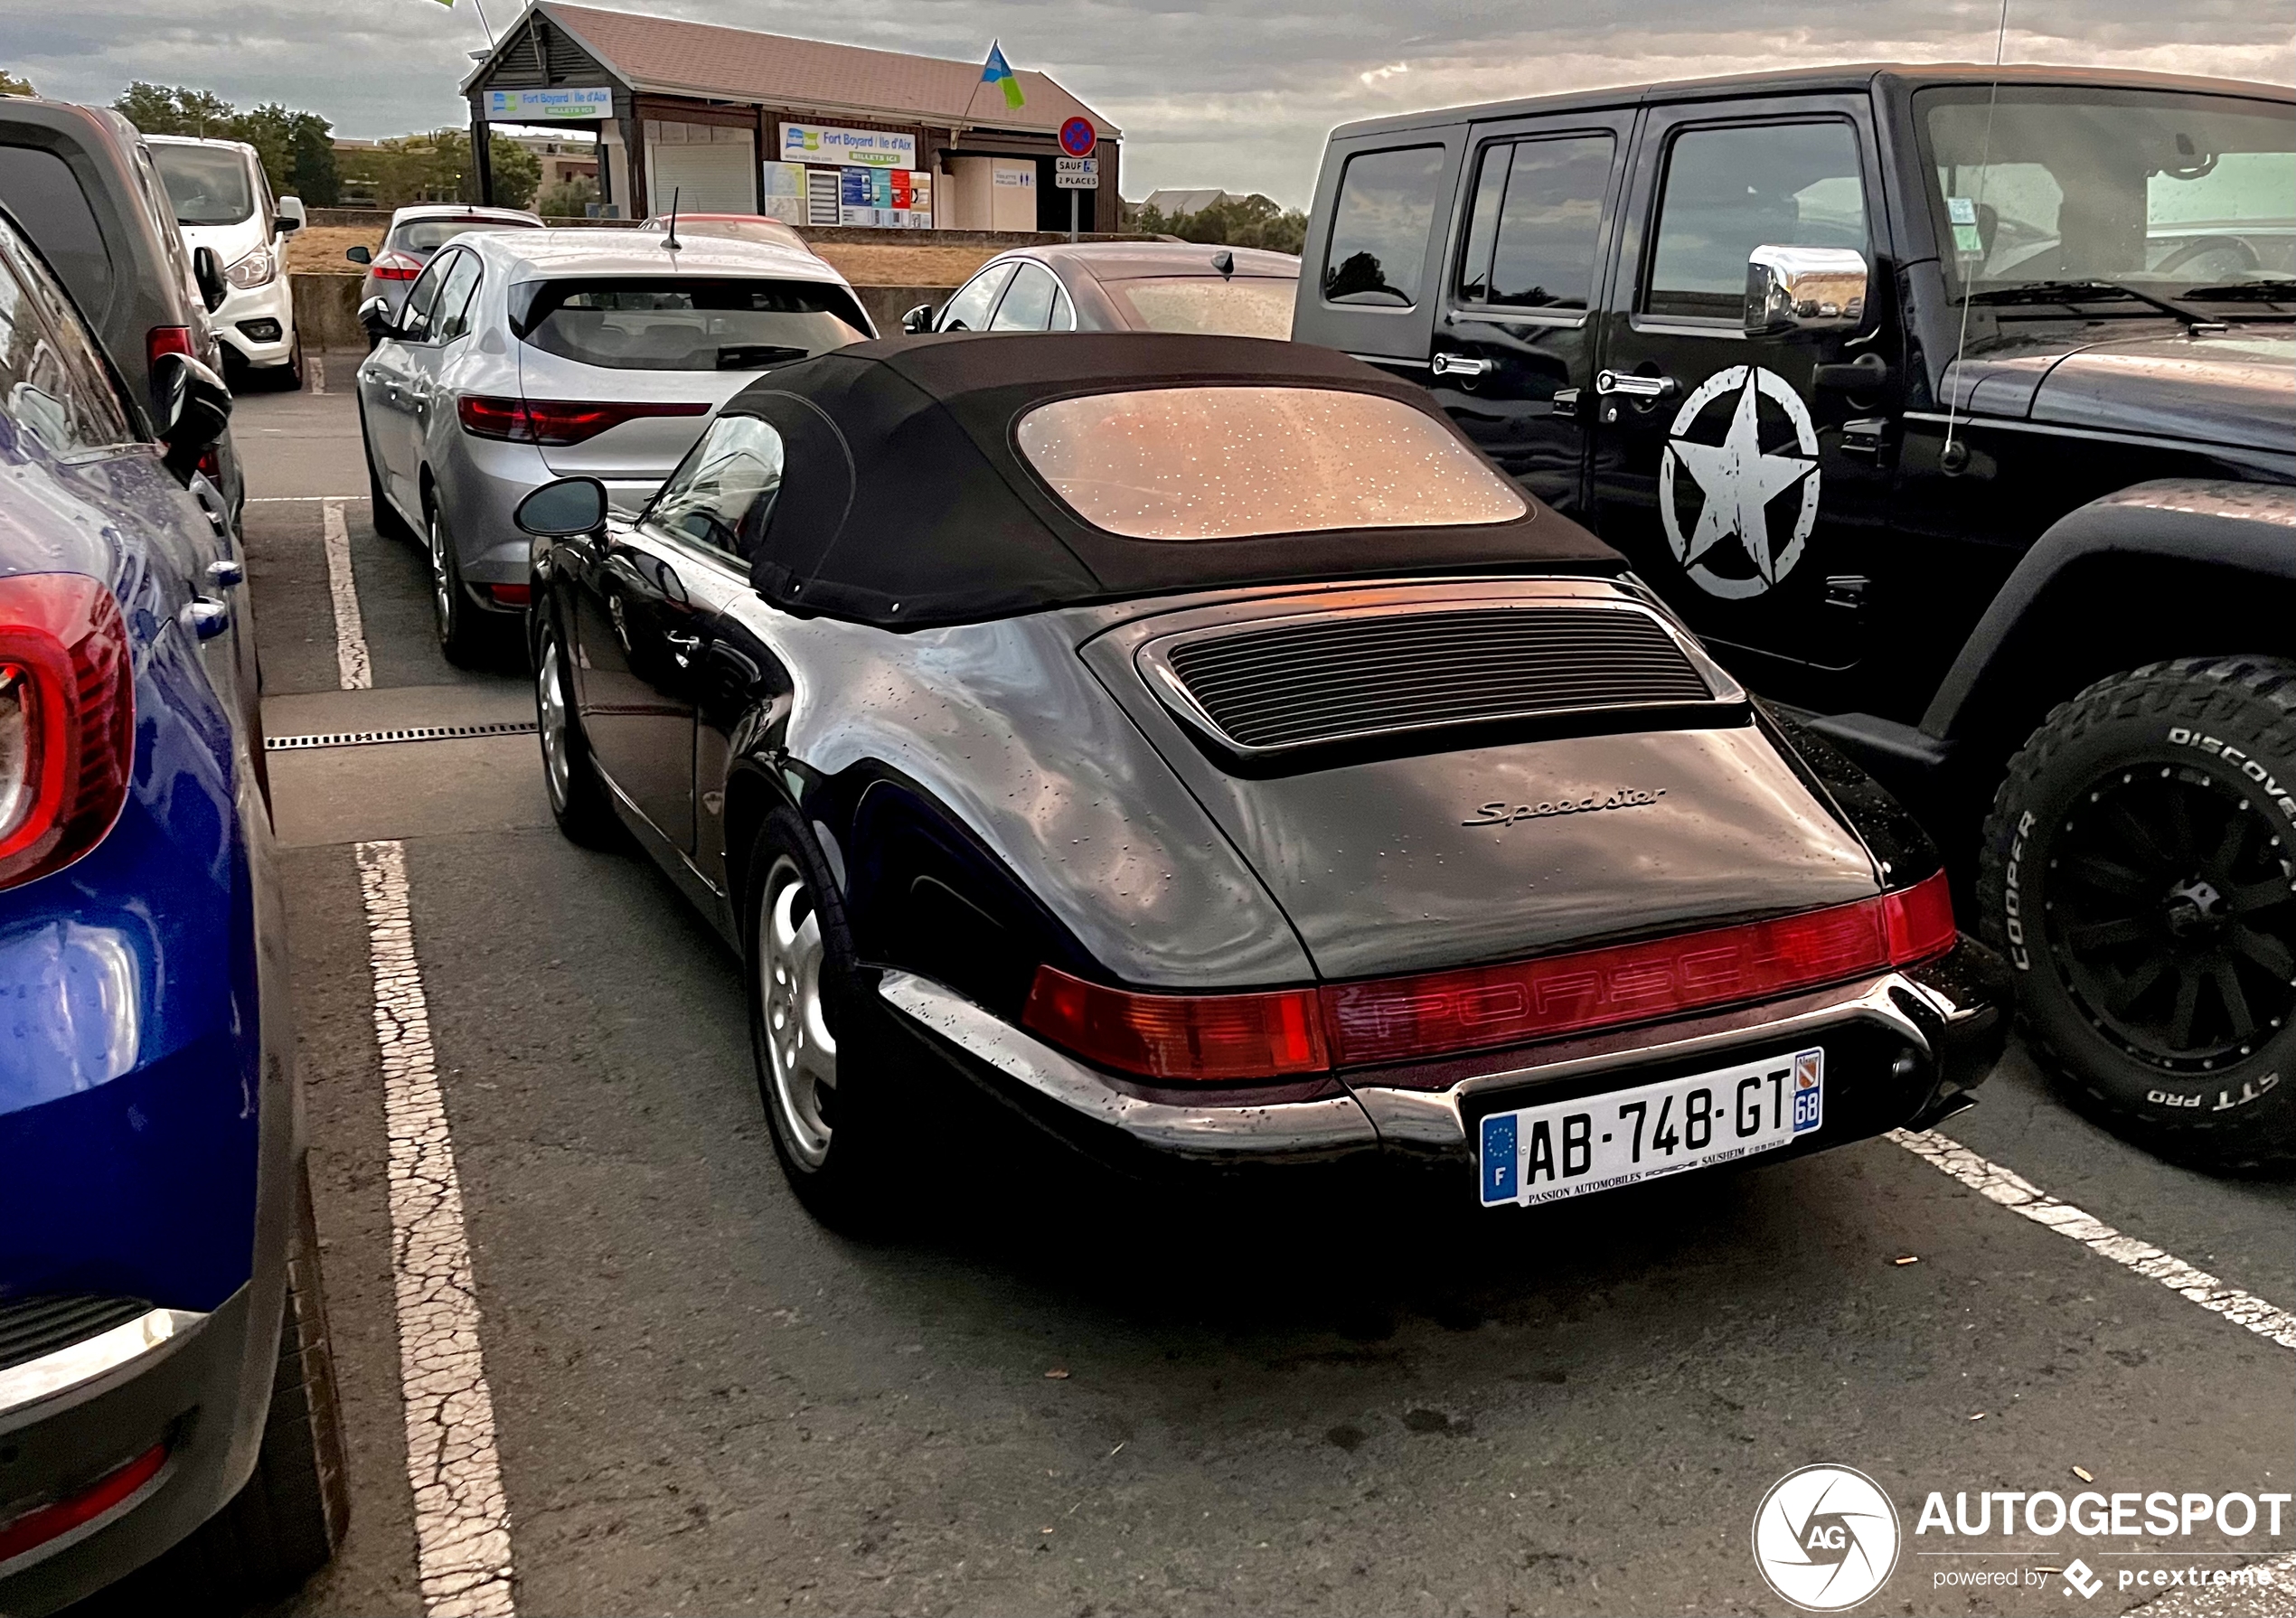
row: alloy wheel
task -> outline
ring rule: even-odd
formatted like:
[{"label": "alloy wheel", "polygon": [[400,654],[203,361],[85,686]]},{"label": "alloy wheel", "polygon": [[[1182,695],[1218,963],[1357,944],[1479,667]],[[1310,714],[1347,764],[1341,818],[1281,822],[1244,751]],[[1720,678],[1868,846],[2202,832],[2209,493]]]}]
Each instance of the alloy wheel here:
[{"label": "alloy wheel", "polygon": [[783,1137],[792,1154],[809,1168],[820,1168],[829,1153],[837,1077],[837,1041],[827,1025],[822,991],[823,944],[819,914],[799,867],[786,854],[776,861],[761,889],[757,958],[770,1095]]},{"label": "alloy wheel", "polygon": [[2168,1072],[2202,1073],[2239,1062],[2282,1029],[2296,1008],[2296,857],[2240,785],[2193,765],[2124,768],[2092,785],[2067,811],[2051,858],[2047,924],[2061,978],[2094,1026],[2131,1055]]},{"label": "alloy wheel", "polygon": [[545,767],[546,783],[554,807],[562,814],[569,803],[571,782],[571,763],[568,747],[568,717],[561,682],[559,647],[555,634],[545,631],[537,675],[538,727]]},{"label": "alloy wheel", "polygon": [[433,588],[434,611],[439,635],[443,643],[451,633],[454,605],[452,599],[453,583],[450,576],[446,549],[447,539],[444,524],[435,506],[428,515],[428,549]]}]

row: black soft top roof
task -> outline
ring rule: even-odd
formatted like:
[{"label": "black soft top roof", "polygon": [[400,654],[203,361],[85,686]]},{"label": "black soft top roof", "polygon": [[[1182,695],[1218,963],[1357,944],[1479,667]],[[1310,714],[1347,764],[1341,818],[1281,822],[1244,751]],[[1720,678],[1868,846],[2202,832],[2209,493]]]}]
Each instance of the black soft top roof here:
[{"label": "black soft top roof", "polygon": [[1037,334],[955,333],[859,343],[774,371],[736,395],[724,412],[764,418],[785,437],[784,485],[752,570],[757,588],[778,605],[894,627],[974,620],[1086,602],[1230,585],[1462,571],[1622,572],[1624,560],[1591,534],[1527,497],[1522,519],[1491,525],[1364,529],[1181,541],[1124,538],[1085,523],[1030,470],[1015,447],[1015,423],[1038,403],[1078,395],[1177,386],[1290,384],[1392,397],[1455,430],[1425,391],[1330,349],[1253,339],[1139,333]]}]

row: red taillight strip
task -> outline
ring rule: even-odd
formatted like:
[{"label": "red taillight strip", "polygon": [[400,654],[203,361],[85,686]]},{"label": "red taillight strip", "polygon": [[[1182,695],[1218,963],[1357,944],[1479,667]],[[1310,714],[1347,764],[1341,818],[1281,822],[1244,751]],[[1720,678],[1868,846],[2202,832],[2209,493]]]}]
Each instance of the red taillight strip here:
[{"label": "red taillight strip", "polygon": [[108,1473],[82,1492],[25,1513],[0,1526],[0,1564],[92,1520],[135,1495],[160,1472],[167,1457],[167,1448],[163,1443]]},{"label": "red taillight strip", "polygon": [[125,803],[134,753],[133,663],[118,603],[102,581],[81,574],[43,573],[0,577],[0,701],[19,709],[24,744],[11,776],[0,784],[0,889],[61,869],[103,839]]},{"label": "red taillight strip", "polygon": [[698,402],[588,401],[521,399],[468,394],[456,396],[458,419],[465,431],[478,437],[559,447],[577,444],[630,420],[649,418],[682,418],[707,415],[712,407]]},{"label": "red taillight strip", "polygon": [[1040,967],[1022,1016],[1023,1025],[1098,1065],[1153,1078],[1202,1081],[1278,1077],[1521,1043],[1794,992],[1934,957],[1953,948],[1956,938],[1946,877],[1940,871],[1911,888],[1799,916],[1522,962],[1308,989],[1200,996],[1142,993],[1086,982],[1048,966]]}]

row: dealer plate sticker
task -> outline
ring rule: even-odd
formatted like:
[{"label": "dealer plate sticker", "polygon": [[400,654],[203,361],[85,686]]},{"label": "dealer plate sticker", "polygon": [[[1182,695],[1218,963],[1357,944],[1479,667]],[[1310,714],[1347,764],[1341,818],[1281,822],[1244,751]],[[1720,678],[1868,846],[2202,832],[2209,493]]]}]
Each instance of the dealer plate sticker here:
[{"label": "dealer plate sticker", "polygon": [[1486,1206],[1534,1204],[1579,1196],[1735,1160],[1778,1147],[1822,1126],[1824,1051],[1812,1049],[1724,1069],[1486,1116],[1480,1124],[1481,1201]]}]

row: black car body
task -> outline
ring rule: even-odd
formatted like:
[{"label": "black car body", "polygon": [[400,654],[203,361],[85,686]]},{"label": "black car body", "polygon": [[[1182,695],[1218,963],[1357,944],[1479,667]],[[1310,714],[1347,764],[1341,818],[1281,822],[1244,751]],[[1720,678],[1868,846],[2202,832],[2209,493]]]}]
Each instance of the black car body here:
[{"label": "black car body", "polygon": [[[632,832],[748,960],[762,1087],[785,1166],[817,1207],[871,1196],[870,1155],[894,1135],[876,1057],[889,1044],[919,1051],[1106,1160],[1250,1162],[1379,1153],[1452,1164],[1463,1198],[1491,1117],[1679,1077],[1828,1052],[1826,1124],[1786,1150],[1839,1143],[1953,1109],[2000,1049],[1993,957],[1954,935],[1935,854],[1916,827],[1827,747],[1792,741],[1583,529],[1517,496],[1416,390],[1324,351],[1224,337],[961,334],[866,343],[783,368],[738,394],[635,524],[607,523],[577,482],[539,490],[521,521],[558,539],[536,548],[535,663],[550,799],[569,833]],[[1576,1156],[1484,1188],[1486,1202],[1594,1189],[1591,1157]]]},{"label": "black car body", "polygon": [[2282,87],[2057,68],[1847,67],[1550,97],[1344,126],[1331,136],[1310,228],[1294,333],[1416,381],[1525,487],[1613,542],[1739,678],[1798,710],[1917,809],[1952,852],[1986,932],[2010,957],[2037,1047],[2084,1100],[2156,1144],[2231,1163],[2296,1152],[2296,797],[2274,785],[2296,779],[2296,96]]},{"label": "black car body", "polygon": [[[136,391],[136,402],[154,428],[164,425],[168,405],[161,362],[167,354],[184,354],[221,374],[225,358],[207,313],[226,295],[221,267],[211,265],[212,287],[203,292],[174,220],[167,192],[139,131],[109,109],[19,97],[0,99],[0,202],[55,268],[105,351]],[[236,522],[244,498],[243,475],[228,431],[202,463],[230,519]]]}]

